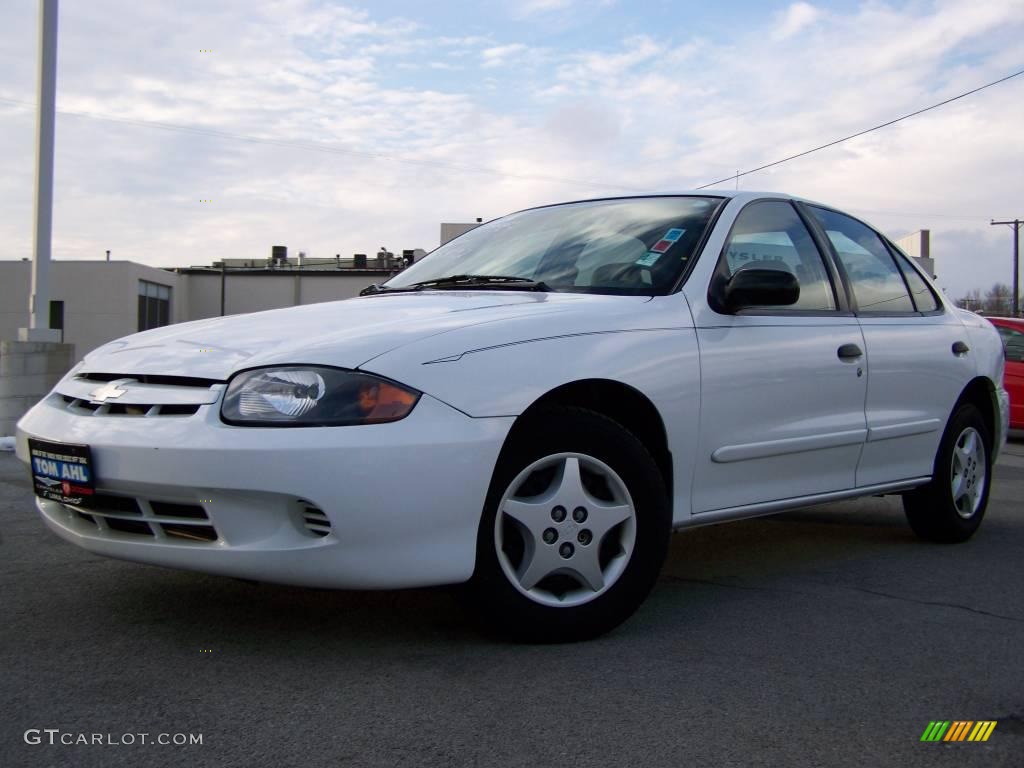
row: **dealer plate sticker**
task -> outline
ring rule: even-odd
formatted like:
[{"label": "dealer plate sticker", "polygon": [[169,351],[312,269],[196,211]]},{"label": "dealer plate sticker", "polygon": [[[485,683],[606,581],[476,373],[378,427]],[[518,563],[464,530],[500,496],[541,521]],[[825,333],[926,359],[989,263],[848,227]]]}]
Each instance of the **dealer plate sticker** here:
[{"label": "dealer plate sticker", "polygon": [[80,504],[84,497],[89,497],[95,494],[95,484],[92,459],[89,446],[83,445],[54,443],[31,439],[28,441],[34,489],[37,496],[67,504]]}]

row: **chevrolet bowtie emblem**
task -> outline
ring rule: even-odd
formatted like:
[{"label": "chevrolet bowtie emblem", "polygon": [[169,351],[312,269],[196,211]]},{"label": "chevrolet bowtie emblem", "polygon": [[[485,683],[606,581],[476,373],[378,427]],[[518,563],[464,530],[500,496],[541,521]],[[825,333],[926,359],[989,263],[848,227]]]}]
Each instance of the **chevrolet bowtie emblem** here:
[{"label": "chevrolet bowtie emblem", "polygon": [[118,398],[127,393],[127,389],[121,389],[118,385],[131,381],[131,379],[120,379],[108,383],[96,389],[89,393],[89,397],[92,402],[104,403],[108,400]]}]

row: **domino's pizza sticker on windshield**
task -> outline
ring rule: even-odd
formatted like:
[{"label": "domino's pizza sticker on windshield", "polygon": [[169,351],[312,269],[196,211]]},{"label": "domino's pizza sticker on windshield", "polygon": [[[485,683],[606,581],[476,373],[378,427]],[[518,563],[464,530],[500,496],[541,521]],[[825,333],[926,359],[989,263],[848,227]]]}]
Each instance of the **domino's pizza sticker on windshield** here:
[{"label": "domino's pizza sticker on windshield", "polygon": [[654,252],[649,252],[642,257],[636,260],[634,263],[639,266],[649,267],[654,265],[661,257],[662,253]]}]

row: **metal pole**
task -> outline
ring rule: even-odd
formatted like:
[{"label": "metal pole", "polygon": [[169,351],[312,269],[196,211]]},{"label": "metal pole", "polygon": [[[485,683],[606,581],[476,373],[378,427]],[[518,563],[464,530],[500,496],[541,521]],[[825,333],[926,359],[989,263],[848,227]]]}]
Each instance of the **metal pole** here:
[{"label": "metal pole", "polygon": [[220,287],[220,316],[225,316],[226,300],[226,265],[222,260],[220,274],[221,278]]},{"label": "metal pole", "polygon": [[1024,221],[1017,219],[1010,221],[991,221],[991,225],[1007,225],[1012,227],[1014,232],[1013,284],[1012,309],[1012,316],[1016,318],[1020,316],[1019,300],[1020,291],[1019,282],[1019,234],[1021,226],[1024,225]]},{"label": "metal pole", "polygon": [[39,0],[39,37],[37,130],[34,229],[34,250],[30,304],[29,340],[49,338],[48,330],[49,274],[51,250],[54,153],[58,10],[58,0]]},{"label": "metal pole", "polygon": [[1019,317],[1019,296],[1020,292],[1019,287],[1019,244],[1020,236],[1019,236],[1021,221],[1015,219],[1014,224],[1014,263],[1013,286],[1013,297],[1012,301],[1013,313],[1013,317]]}]

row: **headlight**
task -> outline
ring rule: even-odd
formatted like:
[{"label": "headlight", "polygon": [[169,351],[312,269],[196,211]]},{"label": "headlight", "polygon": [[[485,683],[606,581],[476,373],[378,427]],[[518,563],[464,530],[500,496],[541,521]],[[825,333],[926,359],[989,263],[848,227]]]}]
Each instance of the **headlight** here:
[{"label": "headlight", "polygon": [[419,399],[420,393],[387,380],[368,374],[318,366],[282,366],[241,372],[230,380],[223,402],[221,413],[224,421],[231,424],[257,426],[334,426],[385,423],[399,420],[409,414]]}]

